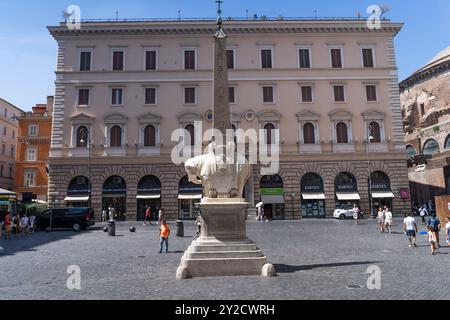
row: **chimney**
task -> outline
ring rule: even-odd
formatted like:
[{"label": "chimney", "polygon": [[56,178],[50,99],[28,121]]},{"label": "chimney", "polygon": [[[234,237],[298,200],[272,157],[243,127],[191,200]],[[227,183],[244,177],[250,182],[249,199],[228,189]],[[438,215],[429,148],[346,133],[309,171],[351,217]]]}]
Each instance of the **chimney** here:
[{"label": "chimney", "polygon": [[47,96],[47,110],[46,110],[50,116],[52,115],[54,103],[54,96]]}]

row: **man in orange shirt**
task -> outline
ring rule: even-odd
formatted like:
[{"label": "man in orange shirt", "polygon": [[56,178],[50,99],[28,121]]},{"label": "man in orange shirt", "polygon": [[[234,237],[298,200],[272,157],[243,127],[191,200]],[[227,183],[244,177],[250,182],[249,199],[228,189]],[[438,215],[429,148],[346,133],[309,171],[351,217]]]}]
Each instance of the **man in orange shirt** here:
[{"label": "man in orange shirt", "polygon": [[168,252],[168,248],[169,244],[168,242],[170,233],[170,229],[169,226],[165,220],[163,220],[161,225],[160,228],[160,249],[159,254],[161,254],[163,250],[163,246],[165,242],[166,252],[167,254]]}]

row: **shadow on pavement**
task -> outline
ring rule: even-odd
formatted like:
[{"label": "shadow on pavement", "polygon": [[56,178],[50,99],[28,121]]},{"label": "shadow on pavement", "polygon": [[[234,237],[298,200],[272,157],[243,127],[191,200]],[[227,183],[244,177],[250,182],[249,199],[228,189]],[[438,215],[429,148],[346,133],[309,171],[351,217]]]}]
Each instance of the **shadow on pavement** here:
[{"label": "shadow on pavement", "polygon": [[361,262],[352,262],[330,263],[324,264],[304,265],[294,266],[290,265],[280,264],[275,264],[275,270],[279,273],[294,273],[298,271],[302,271],[315,269],[320,268],[329,268],[346,266],[359,265],[363,265],[376,264],[381,262],[379,261],[363,261]]},{"label": "shadow on pavement", "polygon": [[37,246],[38,247],[48,243],[64,240],[69,240],[80,235],[88,233],[97,232],[103,229],[99,226],[93,226],[86,230],[76,233],[70,230],[66,229],[56,229],[51,232],[47,232],[43,231],[33,233],[27,236],[20,234],[15,240],[12,236],[11,240],[7,241],[2,238],[0,241],[0,247],[3,247],[4,250],[2,255],[0,255],[0,260],[2,257],[15,255],[16,253],[21,252],[31,251],[38,252]]}]

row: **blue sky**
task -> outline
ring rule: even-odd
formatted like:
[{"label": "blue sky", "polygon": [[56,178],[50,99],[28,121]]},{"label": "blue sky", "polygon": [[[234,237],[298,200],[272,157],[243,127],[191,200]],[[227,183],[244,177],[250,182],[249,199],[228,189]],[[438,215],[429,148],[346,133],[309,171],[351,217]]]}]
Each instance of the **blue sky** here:
[{"label": "blue sky", "polygon": [[[115,18],[115,12],[119,11],[119,18],[177,18],[180,9],[182,18],[215,17],[216,4],[214,0],[72,0],[0,0],[0,97],[27,111],[36,103],[44,103],[47,95],[54,95],[54,73],[56,61],[56,44],[45,27],[49,25],[56,25],[62,19],[62,11],[72,4],[80,5],[82,12],[82,18]],[[391,9],[385,16],[396,22],[405,22],[405,27],[396,39],[396,47],[400,78],[403,79],[430,60],[440,51],[450,45],[450,0],[382,0],[378,2],[374,0],[314,0],[260,0],[256,1],[224,0],[223,16],[245,17],[247,8],[250,16],[254,14],[272,16],[282,15],[286,17],[313,17],[315,9],[318,17],[354,17],[358,11],[365,15],[366,8],[372,4],[387,4]]]}]

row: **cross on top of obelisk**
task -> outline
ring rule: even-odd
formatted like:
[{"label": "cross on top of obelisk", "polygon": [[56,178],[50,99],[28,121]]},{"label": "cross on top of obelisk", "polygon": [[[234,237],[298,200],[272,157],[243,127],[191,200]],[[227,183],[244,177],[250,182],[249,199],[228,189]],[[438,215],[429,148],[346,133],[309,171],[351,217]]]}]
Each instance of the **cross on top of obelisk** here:
[{"label": "cross on top of obelisk", "polygon": [[218,8],[217,12],[218,14],[218,18],[217,22],[219,29],[222,28],[222,15],[221,17],[222,12],[221,5],[223,2],[223,0],[216,0],[217,6],[218,4]]}]

